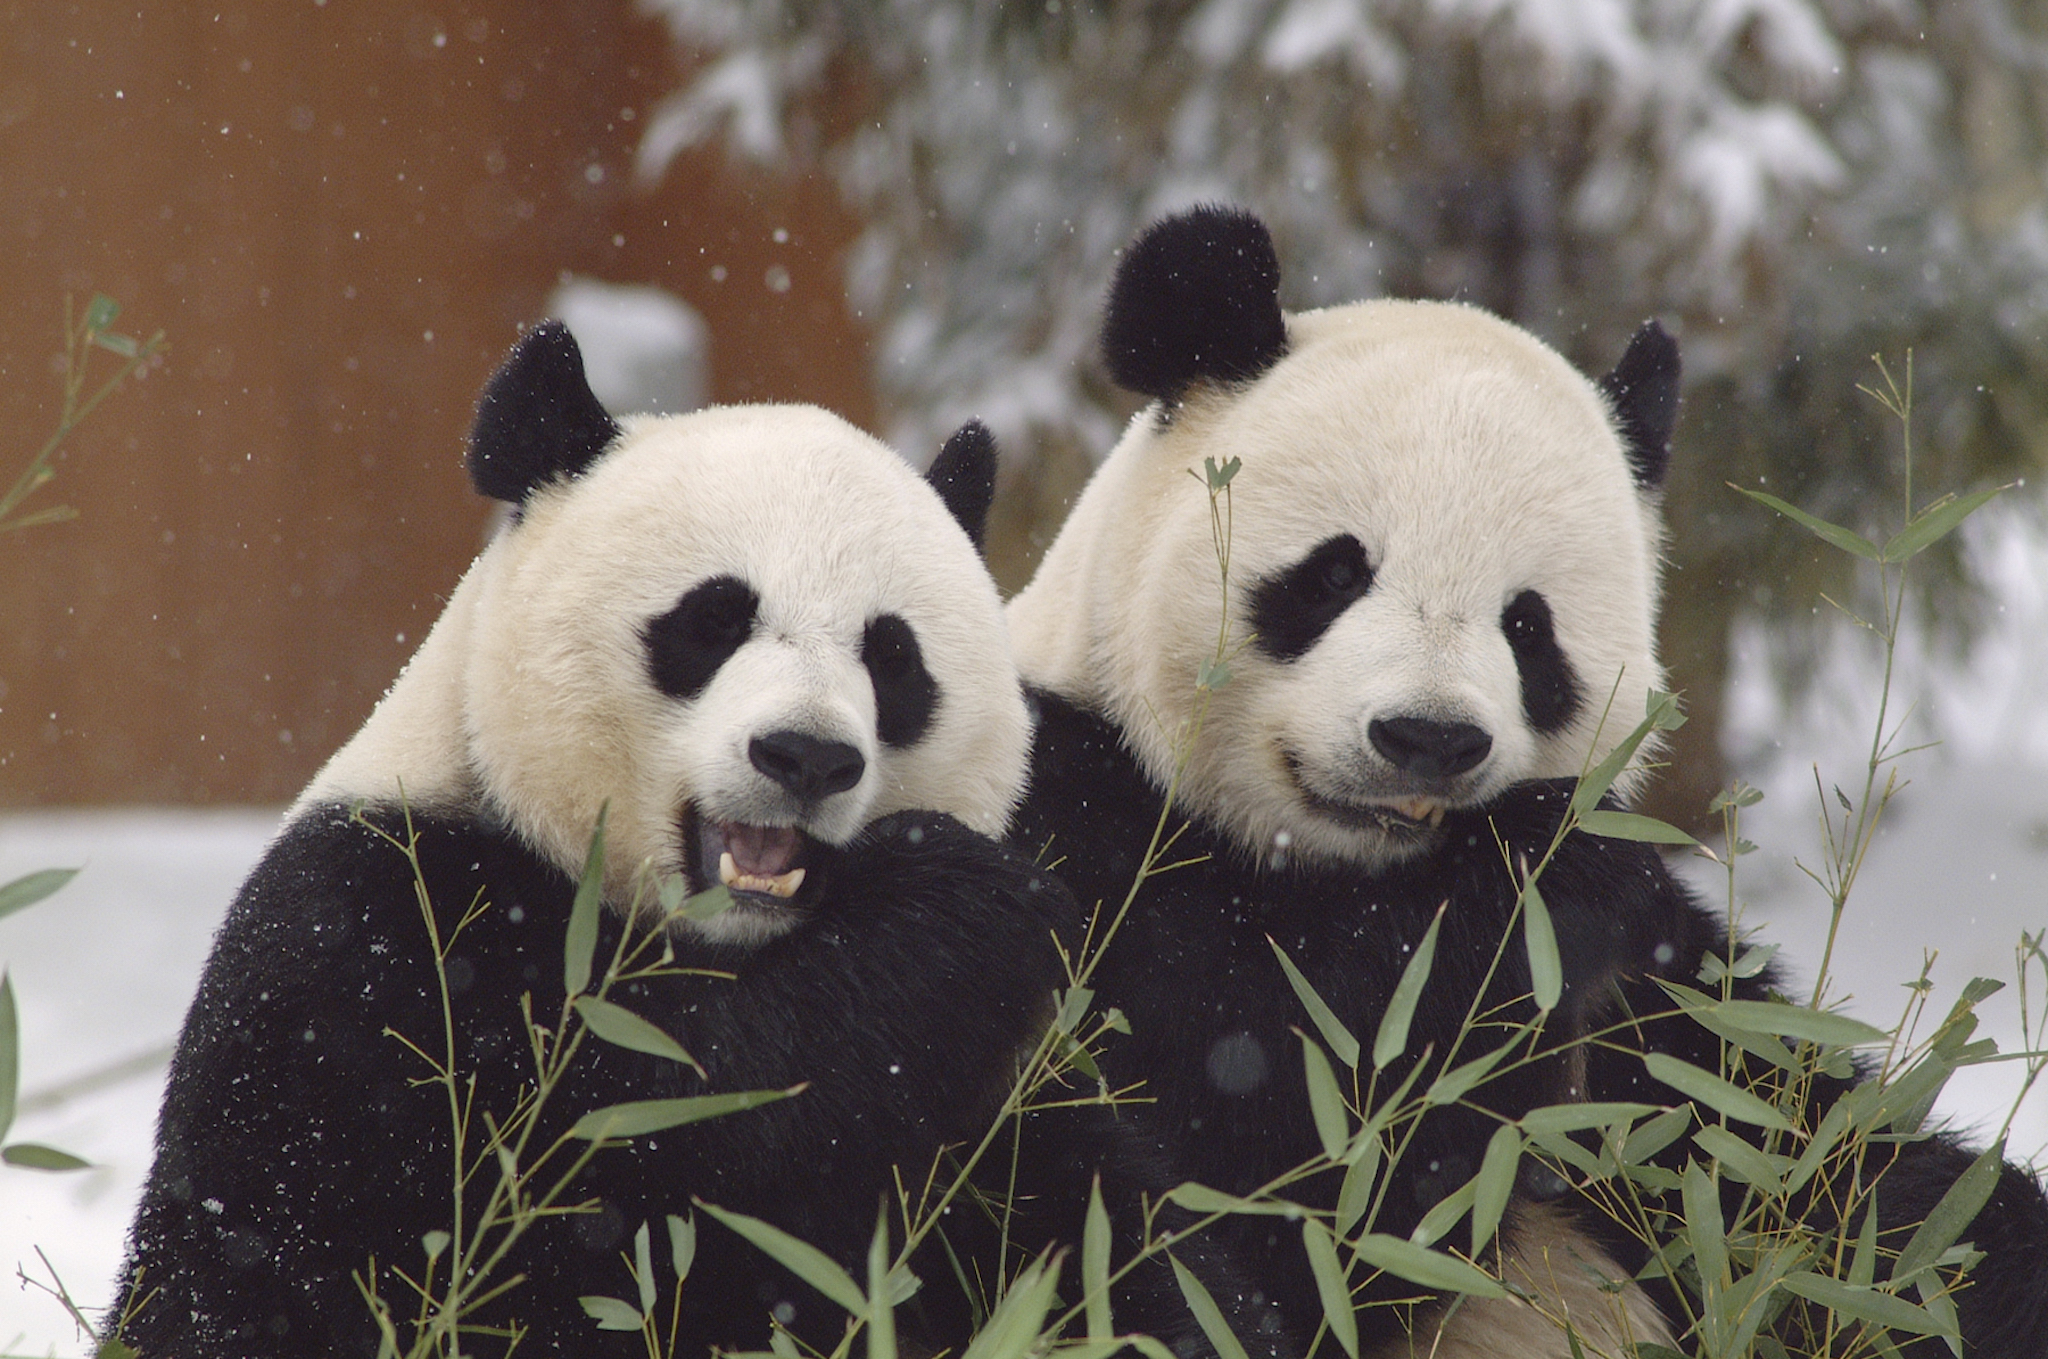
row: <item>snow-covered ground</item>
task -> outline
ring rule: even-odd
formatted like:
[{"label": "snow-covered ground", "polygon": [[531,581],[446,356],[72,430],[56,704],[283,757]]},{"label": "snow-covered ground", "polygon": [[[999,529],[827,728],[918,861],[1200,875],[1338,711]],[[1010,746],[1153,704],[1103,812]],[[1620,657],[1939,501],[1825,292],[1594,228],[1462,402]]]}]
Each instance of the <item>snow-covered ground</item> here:
[{"label": "snow-covered ground", "polygon": [[[143,810],[16,814],[0,817],[0,883],[44,866],[84,866],[61,894],[0,922],[0,958],[12,975],[22,1019],[24,1109],[9,1139],[47,1142],[91,1159],[93,1169],[64,1176],[0,1169],[0,1354],[77,1356],[84,1352],[58,1304],[15,1280],[17,1267],[48,1283],[37,1248],[85,1307],[105,1304],[148,1156],[166,1055],[222,911],[275,828],[276,811]],[[1948,746],[1907,757],[1908,785],[1889,811],[1839,935],[1831,995],[1850,995],[1853,1012],[1886,1027],[1896,1021],[1925,949],[1936,949],[1937,1017],[1971,975],[2012,980],[2012,949],[2021,932],[2048,929],[2048,697],[2035,691],[2048,682],[2048,540],[2014,519],[1979,539],[1999,605],[1996,624],[1966,664],[1915,661],[1904,667],[1903,691],[1940,697],[1921,706]],[[1750,921],[1779,943],[1795,975],[1809,981],[1826,937],[1825,899],[1793,864],[1819,862],[1811,764],[1818,759],[1826,784],[1857,793],[1874,689],[1870,652],[1844,648],[1806,697],[1787,706],[1768,683],[1768,638],[1744,632],[1730,695],[1730,738],[1767,796],[1745,824],[1760,851],[1743,859],[1739,889]],[[1959,1073],[1940,1107],[1955,1122],[1984,1129],[2002,1121],[2018,1071],[2007,1065]],[[2048,1145],[2048,1092],[2036,1092],[2013,1127],[2012,1154],[2031,1158]],[[2016,995],[2012,986],[1982,1006],[1986,1029],[2006,1051],[2020,1046]],[[1712,870],[1699,879],[1716,901],[1722,885]]]}]

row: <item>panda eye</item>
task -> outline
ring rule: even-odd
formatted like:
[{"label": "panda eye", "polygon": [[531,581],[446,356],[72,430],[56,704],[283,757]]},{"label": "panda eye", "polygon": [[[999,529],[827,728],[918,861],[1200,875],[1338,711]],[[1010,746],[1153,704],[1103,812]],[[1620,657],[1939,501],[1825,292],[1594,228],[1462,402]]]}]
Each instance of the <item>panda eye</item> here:
[{"label": "panda eye", "polygon": [[895,614],[883,614],[870,621],[863,632],[861,659],[870,676],[876,696],[877,735],[884,744],[895,747],[909,746],[921,738],[930,725],[939,701],[936,682],[925,667],[915,633],[907,621]]},{"label": "panda eye", "polygon": [[757,594],[741,580],[727,575],[704,580],[684,594],[673,608],[643,625],[642,639],[647,651],[650,677],[658,689],[672,697],[688,700],[700,692],[722,665],[750,637],[759,603]]},{"label": "panda eye", "polygon": [[1558,641],[1552,612],[1544,595],[1534,590],[1524,590],[1514,596],[1503,610],[1501,626],[1515,659],[1521,683],[1525,716],[1537,731],[1550,735],[1568,725],[1581,704],[1581,690],[1576,674]]},{"label": "panda eye", "polygon": [[1306,653],[1348,607],[1370,591],[1374,576],[1364,548],[1356,538],[1346,533],[1321,542],[1295,565],[1259,583],[1250,594],[1250,612],[1257,645],[1276,660],[1293,660]]}]

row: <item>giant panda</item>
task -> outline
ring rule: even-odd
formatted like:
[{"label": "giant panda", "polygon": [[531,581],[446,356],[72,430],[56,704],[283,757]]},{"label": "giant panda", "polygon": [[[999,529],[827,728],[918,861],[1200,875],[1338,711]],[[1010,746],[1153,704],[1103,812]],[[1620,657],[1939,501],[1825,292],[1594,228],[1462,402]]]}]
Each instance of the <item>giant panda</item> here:
[{"label": "giant panda", "polygon": [[[1661,490],[1678,400],[1678,347],[1654,321],[1637,332],[1612,372],[1593,382],[1528,333],[1468,305],[1380,300],[1286,315],[1273,244],[1257,218],[1232,208],[1196,208],[1141,233],[1118,266],[1105,312],[1103,350],[1115,381],[1149,399],[1079,498],[1033,579],[1008,607],[1014,649],[1039,713],[1030,789],[1010,834],[1109,919],[1131,901],[1092,978],[1100,1003],[1122,1010],[1133,1032],[1103,1063],[1112,1082],[1141,1083],[1152,1104],[1134,1106],[1180,1177],[1246,1195],[1318,1152],[1299,1031],[1313,1031],[1274,953],[1281,947],[1349,1029],[1369,1044],[1411,952],[1442,913],[1435,960],[1404,1055],[1380,1077],[1386,1091],[1424,1054],[1441,1068],[1467,1012],[1526,1019],[1532,982],[1518,934],[1487,978],[1518,898],[1517,875],[1549,849],[1577,776],[1630,732],[1662,678],[1655,651]],[[1623,1043],[1588,1047],[1556,1042],[1671,1007],[1655,979],[1689,983],[1726,935],[1645,845],[1573,833],[1542,874],[1566,983],[1546,1034],[1551,1052],[1430,1113],[1385,1189],[1374,1230],[1402,1236],[1474,1173],[1498,1120],[1558,1101],[1680,1099],[1647,1078],[1639,1050],[1664,1050],[1715,1068],[1714,1037],[1687,1019],[1638,1024]],[[1558,1178],[1526,1169],[1501,1236],[1504,1277],[1571,1319],[1588,1353],[1674,1339],[1677,1314],[1630,1280],[1641,1248],[1571,1202]],[[1963,1333],[1976,1355],[2048,1353],[2048,1208],[2033,1178],[2011,1166],[1972,1231],[1992,1255],[1962,1299]],[[1373,1307],[1357,1313],[1366,1345],[1465,1355],[1568,1355],[1566,1335],[1522,1301],[1467,1299],[1452,1311]],[[1324,1311],[1298,1231],[1249,1214],[1218,1224],[1241,1258],[1261,1260],[1262,1324],[1306,1346]],[[1939,1137],[1904,1148],[1881,1198],[1887,1230],[1917,1225],[1971,1157]],[[1222,571],[1204,467],[1231,463]],[[1340,1189],[1333,1171],[1282,1196],[1327,1211]],[[1164,869],[1132,888],[1156,827],[1172,835]],[[1422,1291],[1383,1275],[1358,1300],[1383,1303]],[[1197,690],[1218,656],[1220,620],[1228,681]],[[1777,981],[1769,970],[1737,988],[1758,999]],[[1483,1032],[1457,1061],[1494,1047]]]},{"label": "giant panda", "polygon": [[[633,1237],[652,1222],[664,1337],[673,1287],[662,1220],[700,1201],[763,1219],[821,1249],[861,1280],[879,1210],[948,1148],[979,1135],[1050,1014],[1076,912],[1060,884],[998,841],[1024,777],[1030,731],[996,593],[976,550],[994,479],[992,441],[974,424],[950,440],[925,481],[880,443],[819,409],[768,405],[614,421],[590,393],[573,338],[551,322],[528,332],[482,394],[467,457],[475,488],[512,508],[387,696],[300,796],[222,926],[173,1058],[150,1170],[113,1311],[127,1345],[152,1359],[376,1355],[380,1341],[364,1292],[381,1297],[407,1345],[431,1233],[467,1232],[500,1173],[484,1133],[532,1092],[536,1060],[526,1024],[557,1025],[570,984],[564,932],[601,816],[605,835],[596,977],[626,934],[662,924],[654,886],[678,873],[693,894],[724,884],[733,904],[705,920],[669,920],[662,966],[614,989],[609,999],[664,1031],[702,1067],[586,1037],[526,1153],[528,1167],[580,1115],[623,1102],[804,1087],[778,1102],[605,1146],[562,1197],[576,1212],[540,1219],[486,1282],[519,1281],[481,1306],[463,1352],[561,1355],[644,1354],[639,1334],[598,1330],[579,1297],[636,1298]],[[681,1287],[677,1353],[766,1347],[772,1318],[805,1342],[830,1350],[846,1313],[700,1213],[695,1261]],[[926,1308],[938,1342],[956,1341],[967,1307],[938,1300],[948,1280],[929,1268],[905,1328]],[[1062,1150],[1078,1214],[1101,1149]],[[430,1078],[438,1062],[461,1073],[461,1108]],[[535,1183],[545,1186],[582,1144],[572,1141]],[[467,1189],[464,1219],[452,1194],[459,1157]]]}]

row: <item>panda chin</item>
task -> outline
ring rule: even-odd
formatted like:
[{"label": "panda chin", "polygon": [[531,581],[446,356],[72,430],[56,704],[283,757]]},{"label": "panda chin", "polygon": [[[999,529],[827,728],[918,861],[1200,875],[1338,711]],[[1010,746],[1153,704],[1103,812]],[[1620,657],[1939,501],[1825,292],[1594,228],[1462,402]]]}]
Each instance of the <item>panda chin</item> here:
[{"label": "panda chin", "polygon": [[731,892],[736,908],[779,911],[803,908],[819,895],[820,845],[794,826],[765,826],[708,817],[690,806],[682,817],[687,877],[693,894],[721,884]]},{"label": "panda chin", "polygon": [[1420,794],[1397,798],[1350,801],[1333,798],[1312,788],[1304,777],[1300,762],[1290,754],[1285,757],[1286,768],[1302,801],[1314,814],[1351,829],[1377,833],[1388,838],[1393,846],[1404,849],[1428,844],[1440,829],[1451,806],[1450,802]]}]

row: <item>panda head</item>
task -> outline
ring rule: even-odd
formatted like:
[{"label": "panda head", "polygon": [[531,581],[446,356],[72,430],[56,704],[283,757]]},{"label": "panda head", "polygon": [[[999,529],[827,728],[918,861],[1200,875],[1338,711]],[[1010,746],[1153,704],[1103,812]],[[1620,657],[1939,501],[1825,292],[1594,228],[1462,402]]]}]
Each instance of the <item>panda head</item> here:
[{"label": "panda head", "polygon": [[613,421],[586,387],[579,352],[566,329],[552,323],[530,331],[485,389],[472,435],[468,467],[479,491],[513,505],[513,518],[471,569],[431,639],[383,706],[427,710],[433,696],[403,701],[408,685],[446,683],[462,730],[455,755],[470,801],[573,875],[579,872],[601,807],[607,807],[608,897],[621,906],[656,873],[683,872],[693,892],[724,880],[738,904],[700,927],[713,937],[751,943],[779,933],[830,892],[834,852],[881,815],[912,808],[946,811],[984,834],[1001,834],[1023,780],[1030,731],[996,592],[977,551],[994,477],[994,443],[978,423],[956,433],[924,479],[881,443],[815,407],[755,405]]},{"label": "panda head", "polygon": [[[1025,679],[1108,714],[1160,787],[1173,777],[1181,733],[1197,712],[1196,675],[1217,646],[1220,610],[1228,609],[1232,679],[1217,691],[1179,782],[1179,797],[1262,860],[1293,855],[1376,867],[1428,850],[1445,810],[1482,804],[1518,780],[1575,775],[1633,728],[1662,677],[1654,649],[1661,487],[1677,397],[1677,347],[1653,321],[1639,330],[1616,369],[1596,384],[1530,334],[1470,306],[1380,300],[1284,316],[1273,249],[1262,223],[1240,211],[1200,209],[1155,225],[1131,246],[1112,285],[1103,341],[1113,377],[1151,398],[1081,497],[1033,582],[1010,606],[1013,642]],[[1229,492],[1227,592],[1213,537],[1202,466],[1242,460]]]}]

